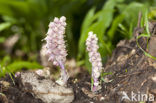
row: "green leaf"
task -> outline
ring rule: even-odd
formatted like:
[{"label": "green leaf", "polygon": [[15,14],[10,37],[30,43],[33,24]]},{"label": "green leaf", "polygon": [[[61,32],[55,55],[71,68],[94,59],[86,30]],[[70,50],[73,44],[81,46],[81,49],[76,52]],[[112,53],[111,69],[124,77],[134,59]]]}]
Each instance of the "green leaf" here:
[{"label": "green leaf", "polygon": [[0,32],[10,27],[11,25],[11,23],[9,22],[3,22],[5,23],[1,23],[0,26]]},{"label": "green leaf", "polygon": [[[111,51],[108,45],[105,43],[104,38],[105,38],[104,34],[106,30],[110,25],[112,21],[114,10],[114,9],[116,2],[113,0],[109,0],[109,2],[108,0],[104,6],[103,6],[102,10],[98,12],[95,14],[94,15],[95,9],[93,8],[88,12],[87,16],[86,16],[81,29],[81,34],[79,42],[79,52],[78,59],[81,59],[85,53],[84,54],[85,50],[85,42],[88,35],[89,30],[90,31],[94,31],[93,32],[98,35],[96,36],[100,39],[99,40],[100,47],[99,52],[100,50],[103,57],[104,55],[105,57],[107,51],[108,52],[110,53]],[[104,53],[101,52],[106,52]]]},{"label": "green leaf", "polygon": [[138,41],[141,37],[144,37],[149,38],[151,36],[148,34],[142,34],[138,36],[136,40],[137,44],[138,47],[143,51],[146,56],[155,60],[156,60],[156,57],[153,56],[144,50],[140,45]]},{"label": "green leaf", "polygon": [[110,40],[112,40],[117,29],[117,28],[122,21],[123,21],[125,16],[122,14],[120,14],[120,15],[116,17],[113,21],[112,25],[108,32],[108,37],[109,35]]},{"label": "green leaf", "polygon": [[148,11],[146,9],[145,15],[145,19],[146,31],[149,36],[150,34],[149,29],[148,16]]},{"label": "green leaf", "polygon": [[82,56],[85,50],[84,48],[86,37],[87,39],[88,34],[87,31],[88,33],[87,29],[91,24],[93,20],[92,17],[94,16],[95,8],[92,8],[87,14],[82,25],[81,32],[81,36],[79,42],[79,53],[78,58],[79,60]]},{"label": "green leaf", "polygon": [[3,43],[5,41],[5,37],[0,37],[0,43]]},{"label": "green leaf", "polygon": [[0,60],[0,63],[2,67],[6,66],[10,63],[11,59],[11,57],[7,55],[8,56],[4,56],[2,60],[1,62]]},{"label": "green leaf", "polygon": [[24,68],[29,69],[38,69],[43,68],[41,65],[36,62],[20,61],[17,61],[13,62],[13,63],[8,65],[7,68],[9,72],[14,72]]}]

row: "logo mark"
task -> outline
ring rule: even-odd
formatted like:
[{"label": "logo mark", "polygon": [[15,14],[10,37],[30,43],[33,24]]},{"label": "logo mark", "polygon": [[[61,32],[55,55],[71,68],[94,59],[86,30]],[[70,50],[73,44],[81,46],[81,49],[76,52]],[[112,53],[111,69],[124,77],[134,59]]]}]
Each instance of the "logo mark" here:
[{"label": "logo mark", "polygon": [[154,101],[154,95],[150,94],[144,94],[140,92],[136,93],[133,92],[133,90],[129,96],[128,96],[126,92],[124,91],[120,92],[122,93],[122,96],[121,101],[125,100],[134,101]]}]

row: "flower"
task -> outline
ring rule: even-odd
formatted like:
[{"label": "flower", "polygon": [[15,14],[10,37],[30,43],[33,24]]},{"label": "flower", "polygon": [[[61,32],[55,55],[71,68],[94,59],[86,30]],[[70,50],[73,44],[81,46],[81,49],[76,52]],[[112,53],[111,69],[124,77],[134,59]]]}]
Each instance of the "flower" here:
[{"label": "flower", "polygon": [[92,91],[97,91],[98,87],[99,87],[99,83],[98,79],[100,76],[102,69],[101,55],[100,54],[98,51],[99,46],[98,46],[97,42],[98,44],[98,38],[95,36],[97,35],[92,33],[94,32],[89,32],[88,35],[88,37],[86,41],[87,50],[89,53],[89,61],[91,62],[92,66],[92,73],[93,83],[94,81]]},{"label": "flower", "polygon": [[67,54],[64,38],[66,23],[66,19],[63,15],[60,19],[56,17],[55,17],[53,22],[50,22],[49,27],[47,34],[47,37],[45,38],[46,42],[46,46],[47,50],[46,54],[47,54],[49,58],[48,60],[54,63],[53,64],[53,65],[60,66],[61,70],[61,81],[62,79],[64,83],[66,83],[68,79],[68,76],[64,66],[66,59]]}]

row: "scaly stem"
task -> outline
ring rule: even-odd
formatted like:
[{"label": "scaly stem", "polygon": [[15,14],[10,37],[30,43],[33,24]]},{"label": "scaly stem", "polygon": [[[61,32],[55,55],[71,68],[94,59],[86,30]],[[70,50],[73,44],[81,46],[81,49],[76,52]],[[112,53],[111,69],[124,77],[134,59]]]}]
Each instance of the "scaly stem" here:
[{"label": "scaly stem", "polygon": [[97,86],[93,84],[98,82],[98,77],[97,79],[94,75],[93,69],[95,68],[92,68],[92,72],[91,83],[91,88],[92,92],[96,92],[98,90],[98,86]]},{"label": "scaly stem", "polygon": [[60,60],[59,63],[61,70],[61,77],[64,83],[66,84],[69,77],[65,69],[64,65]]},{"label": "scaly stem", "polygon": [[98,81],[98,79],[94,77],[93,80],[93,85],[92,91],[95,92],[98,90],[98,86],[96,85],[94,85],[94,83],[97,83]]}]

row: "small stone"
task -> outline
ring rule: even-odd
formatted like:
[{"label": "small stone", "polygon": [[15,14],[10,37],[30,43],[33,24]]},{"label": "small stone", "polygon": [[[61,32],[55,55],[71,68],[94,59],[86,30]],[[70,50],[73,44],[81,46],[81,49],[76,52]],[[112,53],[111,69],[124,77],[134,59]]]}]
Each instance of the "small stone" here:
[{"label": "small stone", "polygon": [[100,101],[102,101],[106,98],[102,97],[101,96]]},{"label": "small stone", "polygon": [[151,78],[155,83],[156,81],[156,74],[155,76]]},{"label": "small stone", "polygon": [[9,88],[10,84],[9,82],[5,81],[0,81],[0,85],[1,83],[4,87],[5,88]]},{"label": "small stone", "polygon": [[21,75],[20,79],[23,86],[23,90],[24,89],[28,91],[32,94],[37,98],[41,99],[43,102],[48,103],[71,103],[74,99],[74,93],[72,88],[68,88],[63,86],[61,86],[52,81],[50,78],[38,79],[39,78],[39,74],[38,76],[35,72],[24,72],[26,73],[21,73]]}]

